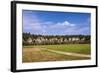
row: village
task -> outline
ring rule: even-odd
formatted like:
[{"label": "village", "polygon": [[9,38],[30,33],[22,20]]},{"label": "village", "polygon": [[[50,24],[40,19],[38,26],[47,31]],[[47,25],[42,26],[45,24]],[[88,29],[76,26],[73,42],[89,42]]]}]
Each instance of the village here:
[{"label": "village", "polygon": [[[89,35],[71,35],[69,36],[69,35],[66,35],[66,36],[64,35],[64,36],[56,35],[57,36],[49,35],[49,36],[48,35],[32,35],[27,33],[26,35],[23,35],[23,45],[53,45],[53,44],[86,44],[86,43],[90,43],[90,36]],[[24,33],[25,34],[25,33]],[[26,35],[27,35],[27,36]]]}]

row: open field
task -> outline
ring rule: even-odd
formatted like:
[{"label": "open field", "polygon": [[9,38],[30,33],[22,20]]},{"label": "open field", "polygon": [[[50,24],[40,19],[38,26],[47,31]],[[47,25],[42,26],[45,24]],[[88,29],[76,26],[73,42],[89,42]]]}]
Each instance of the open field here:
[{"label": "open field", "polygon": [[[47,51],[50,50],[59,51],[64,52],[68,52],[82,54],[90,55],[91,49],[90,48],[90,44],[69,44],[67,45],[65,44],[61,45],[42,45],[28,46],[23,46],[23,62],[37,62],[52,61],[63,61],[67,60],[65,61],[72,60],[81,60],[90,59],[90,57],[79,57],[70,55],[66,55],[53,52]],[[46,50],[47,49],[49,50]]]}]

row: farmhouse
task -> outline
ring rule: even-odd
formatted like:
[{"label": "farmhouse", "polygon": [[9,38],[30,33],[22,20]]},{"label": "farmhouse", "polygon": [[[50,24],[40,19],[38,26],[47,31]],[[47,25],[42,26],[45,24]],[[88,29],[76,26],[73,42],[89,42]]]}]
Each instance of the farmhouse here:
[{"label": "farmhouse", "polygon": [[38,37],[36,40],[37,43],[41,43],[43,38],[42,37]]},{"label": "farmhouse", "polygon": [[27,43],[32,44],[33,40],[29,37],[27,40]]},{"label": "farmhouse", "polygon": [[78,41],[79,39],[77,36],[76,38],[74,37],[73,36],[72,41]]}]

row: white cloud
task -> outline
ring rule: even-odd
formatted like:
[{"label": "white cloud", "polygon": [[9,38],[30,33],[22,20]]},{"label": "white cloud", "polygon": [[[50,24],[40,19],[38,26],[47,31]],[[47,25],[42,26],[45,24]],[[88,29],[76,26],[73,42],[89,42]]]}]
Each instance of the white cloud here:
[{"label": "white cloud", "polygon": [[[34,22],[32,22],[26,25],[28,26],[23,28],[26,30],[28,30],[32,33],[37,34],[46,34],[44,35],[53,34],[61,34],[70,35],[83,34],[89,34],[90,32],[89,31],[89,27],[83,27],[79,28],[76,24],[71,23],[67,21],[62,22],[58,22],[54,24],[54,22],[49,22],[51,21],[47,22],[38,22],[40,21],[36,22],[32,21]],[[88,32],[87,33],[87,31],[88,31]]]},{"label": "white cloud", "polygon": [[90,27],[84,27],[78,28],[78,25],[77,27],[69,28],[64,31],[64,34],[73,35],[80,35],[78,34],[82,35],[86,35],[90,34]]},{"label": "white cloud", "polygon": [[[54,24],[55,23],[50,21],[44,22],[39,22],[39,20],[34,19],[36,20],[31,21],[33,20],[29,21],[31,20],[27,20],[26,19],[27,23],[25,23],[24,28],[24,30],[27,30],[31,32],[31,33],[44,34],[48,34],[51,30],[53,34],[54,32],[55,34],[56,30],[62,30],[60,31],[64,30],[63,33],[64,31],[69,29],[70,31],[71,28],[75,27],[75,24],[71,24],[70,22],[66,21],[62,22],[58,22]],[[70,26],[70,29],[69,28]]]},{"label": "white cloud", "polygon": [[76,25],[68,22],[69,21],[63,21],[65,22],[60,23],[62,22],[59,22],[55,24],[50,26],[50,28],[59,29],[63,29],[61,28],[65,29],[64,28],[74,27]]},{"label": "white cloud", "polygon": [[38,23],[33,23],[32,25],[31,23],[32,30],[41,30],[42,28],[40,24]]},{"label": "white cloud", "polygon": [[76,25],[74,24],[72,24],[67,21],[64,22],[60,24],[63,24],[61,25],[67,26],[71,26],[71,27]]},{"label": "white cloud", "polygon": [[53,24],[53,22],[49,21],[45,22],[42,23],[44,24],[48,24],[46,25],[50,24]]}]

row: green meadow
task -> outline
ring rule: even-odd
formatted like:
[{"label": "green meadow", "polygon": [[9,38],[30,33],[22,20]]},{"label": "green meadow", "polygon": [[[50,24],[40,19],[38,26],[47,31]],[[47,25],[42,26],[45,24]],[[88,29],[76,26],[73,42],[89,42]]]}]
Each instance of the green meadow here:
[{"label": "green meadow", "polygon": [[91,54],[91,49],[90,44],[62,44],[58,45],[35,45],[23,46],[23,54],[22,61],[27,63],[28,62],[38,62],[53,61],[62,61],[77,60],[82,60],[91,59],[87,57],[81,57],[66,55],[57,53],[51,52],[47,50],[43,50],[46,49],[48,49],[56,51],[67,52],[75,53],[89,55]]}]

